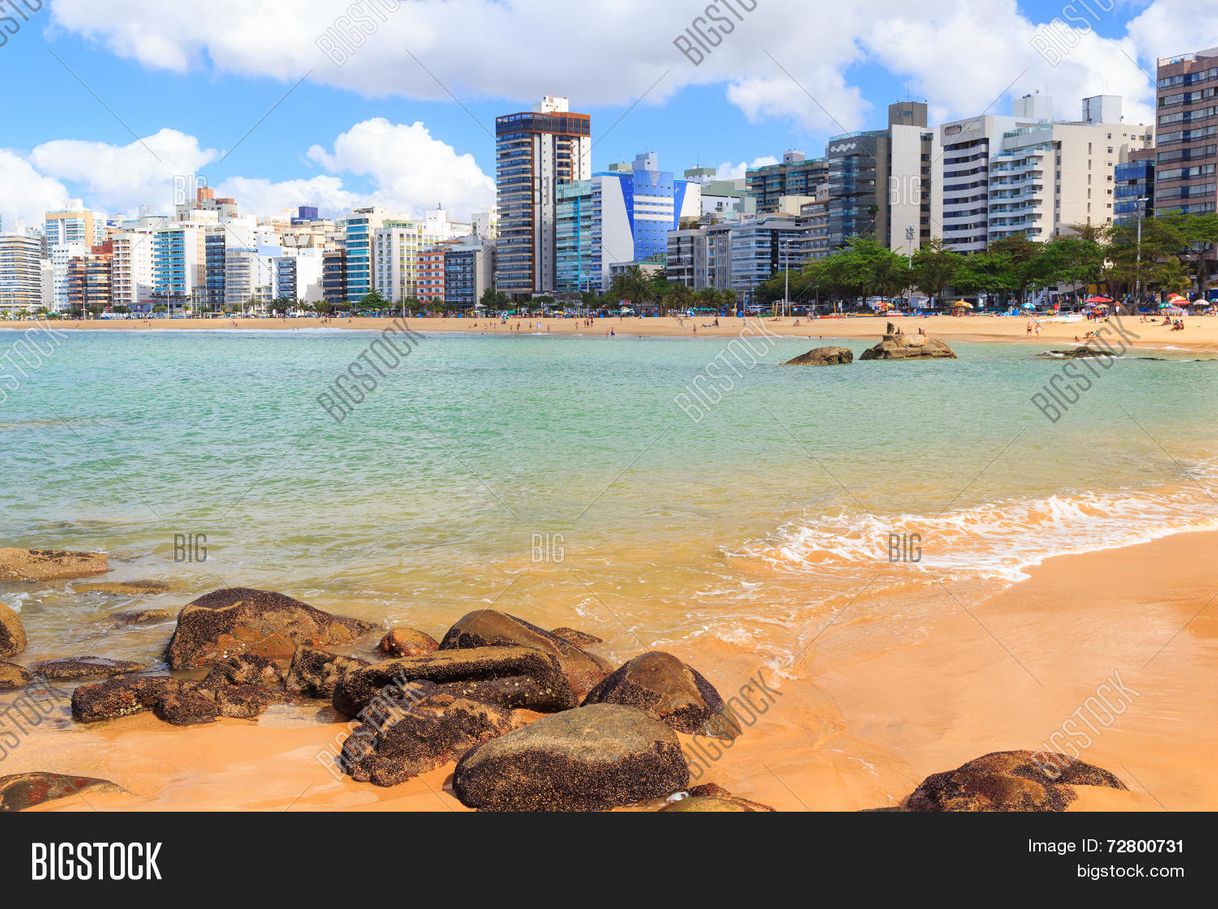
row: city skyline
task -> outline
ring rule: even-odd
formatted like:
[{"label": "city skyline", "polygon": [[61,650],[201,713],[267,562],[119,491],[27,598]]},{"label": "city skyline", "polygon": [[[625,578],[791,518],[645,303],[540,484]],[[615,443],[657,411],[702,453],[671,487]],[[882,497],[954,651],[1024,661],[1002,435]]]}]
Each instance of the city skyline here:
[{"label": "city skyline", "polygon": [[[246,49],[254,16],[275,17],[279,3],[248,4],[196,34],[185,31],[181,15],[132,0],[102,17],[86,3],[48,0],[0,48],[0,65],[40,75],[21,92],[11,92],[0,156],[0,214],[9,230],[20,216],[28,225],[74,197],[113,216],[133,215],[140,205],[166,210],[174,176],[200,175],[221,194],[241,198],[245,211],[265,218],[307,203],[332,216],[373,202],[415,217],[441,203],[461,218],[489,207],[494,197],[494,116],[528,108],[543,94],[565,94],[594,120],[593,171],[653,150],[676,174],[700,164],[740,177],[746,165],[771,163],[792,147],[818,158],[828,137],[857,129],[881,128],[887,103],[921,96],[930,103],[930,125],[983,112],[1008,113],[1013,99],[1038,90],[1052,94],[1064,119],[1085,95],[1123,94],[1129,122],[1150,122],[1155,87],[1147,76],[1155,57],[1218,44],[1218,25],[1192,0],[1115,4],[1098,0],[1070,19],[1074,30],[1044,29],[1064,12],[1052,2],[938,3],[916,23],[884,0],[860,3],[845,22],[815,23],[828,37],[809,38],[810,19],[791,16],[791,4],[759,2],[694,66],[690,42],[674,44],[705,5],[652,14],[646,40],[620,35],[621,79],[604,80],[565,66],[565,49],[547,62],[524,58],[498,70],[498,82],[467,58],[480,52],[492,14],[481,2],[433,5],[367,0],[377,29],[360,48],[348,47],[322,3],[292,4],[292,19],[255,54]],[[967,81],[957,77],[965,47],[956,38],[972,16],[1008,21],[1011,50],[986,55],[987,66]],[[424,28],[409,54],[386,54],[385,43],[401,40],[403,28],[438,27],[462,10],[469,18],[461,41],[443,45]],[[902,36],[899,52],[884,45],[883,28],[863,37],[859,17]],[[587,52],[613,40],[589,33]],[[142,21],[138,34],[122,29],[122,21]],[[908,59],[919,44],[936,52]],[[824,48],[827,39],[841,43],[840,54]],[[801,37],[812,54],[793,51]]]}]

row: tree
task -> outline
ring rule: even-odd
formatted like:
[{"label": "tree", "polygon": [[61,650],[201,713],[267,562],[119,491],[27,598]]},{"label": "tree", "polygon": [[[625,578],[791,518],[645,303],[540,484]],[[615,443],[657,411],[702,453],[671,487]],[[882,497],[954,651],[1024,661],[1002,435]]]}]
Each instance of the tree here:
[{"label": "tree", "polygon": [[1025,302],[1027,291],[1037,283],[1037,263],[1044,249],[1044,244],[1030,239],[1023,235],[1017,234],[991,242],[989,252],[1004,258],[1000,263],[1005,270],[1001,283],[1006,287],[998,293],[1015,292],[1020,303]]},{"label": "tree", "polygon": [[502,311],[507,309],[510,304],[510,300],[506,293],[501,292],[491,287],[487,287],[481,296],[479,301],[481,305],[490,311]]},{"label": "tree", "polygon": [[941,238],[934,238],[927,244],[922,246],[913,256],[913,283],[925,293],[936,300],[941,299],[961,267],[963,257],[957,252],[947,249]]},{"label": "tree", "polygon": [[391,308],[391,303],[381,294],[377,291],[373,290],[362,298],[360,302],[360,307],[362,311],[370,311],[378,313],[385,311]]}]

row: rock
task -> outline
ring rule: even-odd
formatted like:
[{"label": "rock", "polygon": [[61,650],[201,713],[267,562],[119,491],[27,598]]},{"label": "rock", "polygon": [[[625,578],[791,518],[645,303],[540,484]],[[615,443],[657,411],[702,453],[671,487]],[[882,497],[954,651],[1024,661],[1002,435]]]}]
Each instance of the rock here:
[{"label": "rock", "polygon": [[443,683],[439,687],[450,694],[490,703],[506,709],[527,709],[543,711],[568,708],[554,708],[552,695],[545,684],[527,676],[508,676],[500,678]]},{"label": "rock", "polygon": [[289,702],[289,698],[282,692],[251,684],[222,686],[214,692],[214,701],[221,717],[251,719],[263,714],[270,706]]},{"label": "rock", "polygon": [[814,349],[790,360],[782,365],[787,366],[818,366],[845,365],[853,363],[854,357],[853,352],[848,348],[837,346],[829,346]]},{"label": "rock", "polygon": [[111,617],[119,626],[139,626],[172,620],[176,614],[171,610],[167,609],[151,609],[142,611],[127,613],[116,613]]},{"label": "rock", "polygon": [[581,648],[598,644],[603,643],[602,639],[593,635],[578,630],[565,627],[552,629],[550,633],[569,643]]},{"label": "rock", "polygon": [[945,342],[922,335],[914,334],[886,334],[881,342],[874,347],[864,351],[860,358],[865,361],[872,360],[937,359],[956,359],[956,354]]},{"label": "rock", "polygon": [[282,689],[284,686],[287,669],[275,661],[247,653],[229,658],[214,665],[203,682],[203,686],[212,690],[227,685],[256,685],[265,687]]},{"label": "rock", "polygon": [[107,556],[101,553],[73,552],[58,550],[44,550],[9,548],[0,548],[0,580],[41,581],[77,578],[103,573],[109,570]]},{"label": "rock", "polygon": [[23,687],[29,683],[32,677],[30,673],[23,667],[12,663],[0,661],[0,691],[15,690]]},{"label": "rock", "polygon": [[492,610],[480,610],[468,614],[453,625],[440,643],[440,650],[501,646],[519,646],[532,648],[552,655],[557,659],[577,697],[582,697],[595,686],[612,670],[612,666],[602,659],[586,652],[560,637],[516,617]]},{"label": "rock", "polygon": [[952,771],[932,775],[925,780],[907,800],[906,810],[920,812],[1059,812],[1077,797],[1070,786],[1101,786],[1123,790],[1127,788],[1118,778],[1109,772],[1061,754],[1045,752],[1014,751],[992,753],[971,761]]},{"label": "rock", "polygon": [[310,697],[332,699],[339,681],[350,671],[368,666],[368,661],[356,658],[341,656],[311,647],[300,646],[295,653],[285,683],[288,691],[302,693]]},{"label": "rock", "polygon": [[69,658],[35,662],[31,667],[31,672],[49,679],[60,680],[107,677],[135,673],[145,671],[148,667],[141,663],[88,656],[73,658]]},{"label": "rock", "polygon": [[169,689],[153,704],[153,712],[160,719],[176,726],[196,725],[213,722],[219,718],[220,712],[215,695],[188,683],[180,685],[176,690]]},{"label": "rock", "polygon": [[103,593],[107,594],[136,596],[165,593],[181,585],[171,585],[169,581],[157,580],[135,580],[131,581],[83,583],[74,585],[75,593]]},{"label": "rock", "polygon": [[411,629],[395,628],[388,632],[379,643],[377,648],[380,653],[393,657],[401,657],[416,656],[435,651],[440,647],[435,639],[423,632]]},{"label": "rock", "polygon": [[454,695],[429,682],[415,682],[403,686],[398,699],[360,724],[344,743],[340,760],[341,768],[355,780],[383,786],[392,786],[454,760],[471,749],[511,730],[513,725],[510,711],[482,702]]},{"label": "rock", "polygon": [[22,622],[18,614],[4,603],[0,602],[0,658],[5,658],[17,655],[27,647],[27,639]]},{"label": "rock", "polygon": [[332,615],[279,593],[244,588],[231,588],[214,591],[183,607],[168,650],[168,659],[172,669],[190,669],[209,665],[235,655],[247,653],[271,659],[290,660],[299,644],[344,645],[373,630],[374,625],[357,619]]},{"label": "rock", "polygon": [[1100,348],[1094,348],[1085,346],[1064,350],[1054,350],[1040,356],[1051,359],[1113,358],[1119,356],[1117,352]]},{"label": "rock", "polygon": [[79,722],[90,723],[129,716],[152,708],[165,695],[178,689],[181,683],[166,676],[120,678],[78,686],[72,694],[71,705],[73,718]]},{"label": "rock", "polygon": [[616,705],[598,704],[546,717],[471,750],[458,762],[453,779],[453,791],[466,806],[490,811],[596,811],[622,806],[686,789],[690,773],[675,733],[669,727],[638,709]]},{"label": "rock", "polygon": [[588,694],[584,705],[602,703],[632,706],[645,711],[678,731],[690,734],[701,732],[723,738],[734,738],[742,732],[739,724],[726,709],[722,698],[714,687],[699,673],[671,654],[660,652],[649,652],[627,662]]},{"label": "rock", "polygon": [[110,792],[122,792],[122,788],[109,781],[94,778],[64,775],[46,772],[28,772],[0,777],[0,812],[16,812],[51,801],[71,797],[85,790],[94,789]]},{"label": "rock", "polygon": [[348,672],[337,684],[333,699],[334,709],[349,716],[356,716],[383,691],[414,681],[430,681],[438,684],[478,682],[526,677],[536,683],[526,704],[517,705],[540,711],[566,710],[577,706],[578,702],[556,658],[550,654],[526,647],[484,647],[475,649],[441,650],[427,655],[382,661]]}]

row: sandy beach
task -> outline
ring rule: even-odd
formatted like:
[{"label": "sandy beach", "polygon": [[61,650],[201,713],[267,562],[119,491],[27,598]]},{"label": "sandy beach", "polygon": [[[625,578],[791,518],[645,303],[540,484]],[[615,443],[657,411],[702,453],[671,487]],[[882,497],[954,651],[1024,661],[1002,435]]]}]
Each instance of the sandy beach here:
[{"label": "sandy beach", "polygon": [[[879,642],[861,648],[849,611],[828,628],[778,683],[781,697],[721,756],[694,763],[695,782],[716,782],[740,795],[787,810],[857,810],[895,806],[926,776],[995,750],[1034,749],[1047,742],[1120,776],[1130,792],[1084,788],[1070,810],[1214,810],[1218,802],[1212,755],[1218,752],[1218,705],[1209,682],[1218,666],[1218,612],[1209,607],[1218,585],[1218,567],[1211,558],[1218,534],[1191,534],[1126,549],[1053,559],[989,602],[964,604],[944,590],[921,642]],[[91,727],[57,717],[6,760],[6,772],[41,769],[101,776],[121,784],[127,793],[92,792],[39,807],[42,811],[210,809],[289,810],[466,810],[447,788],[452,765],[387,790],[334,777],[323,765],[348,728],[327,710],[281,707],[254,721],[225,719],[205,727],[175,729],[145,715]],[[676,653],[703,670],[725,694],[758,671],[757,656],[746,649],[709,641]],[[1121,688],[1120,714],[1105,718],[1083,707],[1113,677]]]},{"label": "sandy beach", "polygon": [[[590,328],[580,319],[514,319],[504,325],[493,319],[405,318],[408,327],[421,333],[441,332],[504,334],[516,332],[601,337],[612,331],[619,337],[735,337],[747,328],[752,333],[766,332],[785,337],[815,340],[880,338],[888,321],[905,326],[907,334],[923,327],[929,335],[951,341],[1008,341],[1040,346],[1058,344],[1068,347],[1106,324],[1079,319],[1065,322],[1041,316],[1039,334],[1027,334],[1028,318],[1019,316],[939,316],[928,318],[824,318],[816,320],[795,317],[758,319],[720,318],[716,327],[712,316],[678,320],[674,318],[598,318]],[[297,331],[324,328],[353,331],[382,331],[394,320],[358,318],[322,320],[310,319],[192,319],[56,321],[54,327],[67,330],[127,331],[242,330]],[[1126,317],[1119,322],[1113,320],[1105,337],[1133,348],[1176,348],[1209,352],[1218,351],[1218,317],[1184,317],[1185,331],[1172,331],[1161,319],[1143,322],[1140,317]],[[1,323],[0,328],[20,328],[20,323]]]}]

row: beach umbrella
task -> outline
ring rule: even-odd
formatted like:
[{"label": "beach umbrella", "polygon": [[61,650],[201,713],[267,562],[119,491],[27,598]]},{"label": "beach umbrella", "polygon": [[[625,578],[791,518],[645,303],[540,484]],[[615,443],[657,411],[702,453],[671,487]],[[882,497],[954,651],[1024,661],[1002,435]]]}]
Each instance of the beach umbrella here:
[{"label": "beach umbrella", "polygon": [[1089,298],[1086,302],[1088,304],[1109,304],[1113,302],[1111,298],[1097,295]]},{"label": "beach umbrella", "polygon": [[962,309],[974,309],[973,305],[967,301],[963,300],[959,300],[953,304],[953,308]]},{"label": "beach umbrella", "polygon": [[1023,309],[1028,310],[1035,310],[1037,306],[1033,303],[1029,302],[1024,304],[1023,305]]}]

